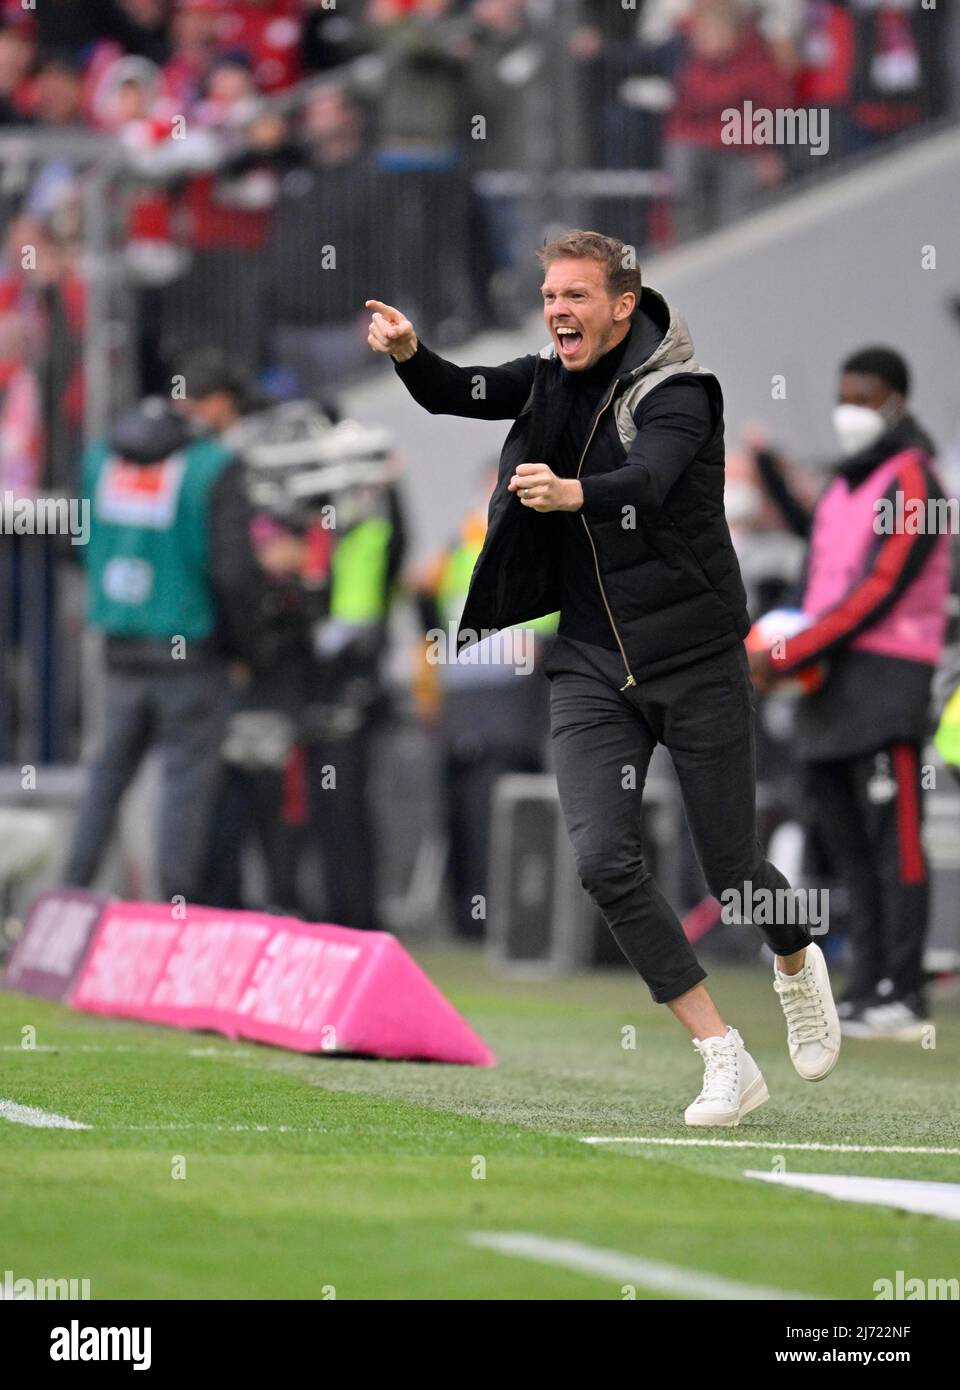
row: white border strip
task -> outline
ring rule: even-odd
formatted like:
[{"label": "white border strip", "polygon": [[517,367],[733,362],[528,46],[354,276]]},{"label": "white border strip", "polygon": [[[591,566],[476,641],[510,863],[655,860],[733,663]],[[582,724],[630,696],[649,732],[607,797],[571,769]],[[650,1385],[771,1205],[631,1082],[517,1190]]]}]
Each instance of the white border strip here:
[{"label": "white border strip", "polygon": [[772,1141],[732,1140],[689,1138],[621,1136],[590,1136],[580,1138],[580,1142],[593,1145],[616,1144],[673,1147],[708,1147],[742,1149],[762,1149],[779,1151],[797,1151],[870,1154],[906,1154],[960,1156],[960,1148],[935,1146],[826,1144],[814,1142],[804,1143],[784,1143]]},{"label": "white border strip", "polygon": [[812,1295],[764,1286],[749,1285],[706,1272],[684,1268],[611,1249],[590,1246],[573,1240],[551,1238],[523,1232],[473,1232],[467,1238],[470,1245],[510,1256],[522,1258],[629,1285],[637,1285],[657,1293],[712,1300],[760,1301],[810,1300]]},{"label": "white border strip", "polygon": [[879,1206],[960,1222],[960,1184],[867,1176],[811,1173],[779,1174],[748,1169],[743,1172],[745,1177],[794,1190],[807,1191],[841,1201]]}]

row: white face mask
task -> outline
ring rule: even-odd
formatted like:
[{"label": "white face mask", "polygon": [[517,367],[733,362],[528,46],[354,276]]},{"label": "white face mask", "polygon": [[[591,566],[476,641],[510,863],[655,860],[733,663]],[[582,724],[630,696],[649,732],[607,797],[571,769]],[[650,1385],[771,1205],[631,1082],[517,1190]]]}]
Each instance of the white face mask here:
[{"label": "white face mask", "polygon": [[844,454],[852,455],[867,447],[878,439],[888,427],[889,423],[884,414],[876,410],[859,405],[843,403],[835,406],[833,410],[833,426]]}]

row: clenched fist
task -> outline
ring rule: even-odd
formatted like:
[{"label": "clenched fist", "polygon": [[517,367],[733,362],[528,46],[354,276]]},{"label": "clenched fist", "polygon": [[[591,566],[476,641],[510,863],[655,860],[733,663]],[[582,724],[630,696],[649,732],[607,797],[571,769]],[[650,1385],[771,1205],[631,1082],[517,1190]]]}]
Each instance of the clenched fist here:
[{"label": "clenched fist", "polygon": [[366,301],[366,308],[374,310],[368,332],[368,344],[374,351],[388,354],[399,362],[404,362],[414,355],[418,345],[418,341],[411,323],[398,309],[373,299]]},{"label": "clenched fist", "polygon": [[577,511],[583,506],[583,494],[580,482],[576,479],[559,478],[546,463],[525,463],[519,465],[508,486],[508,491],[517,493],[522,505],[538,512],[565,511]]}]

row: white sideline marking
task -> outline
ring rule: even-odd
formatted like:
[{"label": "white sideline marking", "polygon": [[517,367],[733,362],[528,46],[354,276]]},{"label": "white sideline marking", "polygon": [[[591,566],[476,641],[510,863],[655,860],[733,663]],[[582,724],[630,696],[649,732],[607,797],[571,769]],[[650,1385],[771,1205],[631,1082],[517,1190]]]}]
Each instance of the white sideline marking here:
[{"label": "white sideline marking", "polygon": [[48,1112],[36,1107],[21,1105],[12,1101],[0,1099],[0,1119],[5,1119],[11,1122],[39,1128],[53,1128],[75,1130],[91,1130],[91,1126],[52,1112]]},{"label": "white sideline marking", "polygon": [[[96,1126],[100,1131],[126,1132],[138,1132],[203,1130],[222,1133],[328,1133],[327,1129],[320,1126],[299,1126],[295,1125],[195,1123],[190,1121],[181,1123],[177,1122],[133,1125],[101,1123]],[[79,1130],[92,1130],[94,1126],[34,1107],[21,1105],[12,1101],[0,1100],[0,1118],[34,1127]]]},{"label": "white sideline marking", "polygon": [[255,1124],[237,1124],[233,1125],[213,1123],[172,1122],[140,1125],[100,1125],[101,1129],[126,1132],[131,1131],[172,1131],[205,1130],[223,1133],[238,1133],[242,1132],[259,1133],[329,1133],[324,1127],[285,1125]]},{"label": "white sideline marking", "polygon": [[783,1143],[767,1141],[640,1137],[592,1136],[580,1138],[580,1142],[588,1144],[631,1144],[652,1146],[763,1149],[782,1151],[796,1151],[873,1154],[908,1154],[960,1156],[960,1148],[935,1146],[826,1144],[814,1142],[804,1143]]},{"label": "white sideline marking", "polygon": [[657,1292],[714,1300],[809,1300],[811,1295],[763,1286],[748,1285],[706,1272],[684,1268],[611,1249],[589,1246],[578,1241],[552,1238],[526,1233],[498,1233],[474,1232],[467,1237],[471,1245],[624,1283],[635,1284]]},{"label": "white sideline marking", "polygon": [[802,1174],[776,1174],[764,1171],[745,1170],[745,1177],[811,1191],[839,1200],[883,1206],[952,1220],[960,1220],[960,1184],[854,1175]]},{"label": "white sideline marking", "polygon": [[135,1053],[139,1055],[164,1056],[178,1057],[183,1055],[200,1058],[247,1055],[242,1048],[217,1047],[180,1049],[172,1046],[168,1048],[114,1044],[106,1045],[65,1043],[61,1044],[37,1044],[31,1047],[25,1047],[20,1044],[0,1044],[0,1052],[21,1053],[39,1052],[48,1053]]}]

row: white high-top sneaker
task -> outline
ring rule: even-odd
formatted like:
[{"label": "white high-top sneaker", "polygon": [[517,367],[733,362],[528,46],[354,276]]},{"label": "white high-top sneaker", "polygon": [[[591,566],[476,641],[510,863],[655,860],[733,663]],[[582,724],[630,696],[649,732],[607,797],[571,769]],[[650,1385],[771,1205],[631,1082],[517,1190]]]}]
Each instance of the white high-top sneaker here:
[{"label": "white high-top sneaker", "polygon": [[821,950],[815,943],[806,947],[804,967],[799,973],[792,975],[783,974],[774,964],[774,988],[779,996],[787,1024],[789,1054],[795,1069],[802,1078],[813,1081],[824,1079],[836,1065],[841,1047],[841,1029],[836,1007],[833,998],[825,959]]},{"label": "white high-top sneaker", "polygon": [[685,1111],[686,1124],[696,1126],[736,1126],[745,1115],[770,1099],[767,1087],[759,1068],[745,1048],[740,1033],[728,1026],[725,1037],[711,1037],[693,1040],[693,1045],[703,1058],[705,1070],[702,1091]]}]

